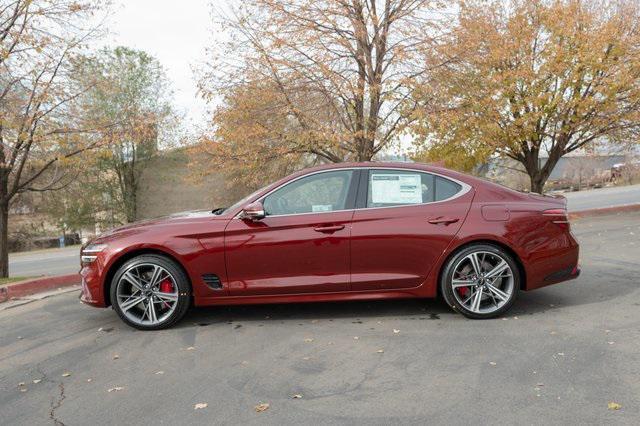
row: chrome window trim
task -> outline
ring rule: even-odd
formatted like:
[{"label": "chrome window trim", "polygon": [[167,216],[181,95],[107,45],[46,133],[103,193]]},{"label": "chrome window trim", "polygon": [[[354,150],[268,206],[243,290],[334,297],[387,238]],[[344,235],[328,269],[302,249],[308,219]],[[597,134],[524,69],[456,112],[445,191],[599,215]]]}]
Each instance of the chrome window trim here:
[{"label": "chrome window trim", "polygon": [[[322,170],[302,175],[285,183],[278,187],[273,189],[266,194],[254,200],[249,202],[262,201],[274,192],[300,179],[317,174],[329,172],[348,170],[389,170],[406,171],[429,174],[449,180],[458,184],[463,188],[452,196],[443,200],[434,201],[422,203],[392,206],[374,207],[368,207],[349,209],[336,210],[324,212],[313,212],[272,215],[265,216],[265,218],[274,217],[280,217],[306,215],[315,214],[313,215],[343,212],[382,209],[403,208],[421,206],[445,202],[461,197],[471,190],[472,186],[456,179],[439,173],[423,170],[410,168],[392,167],[381,167],[368,166],[364,167],[354,167],[330,169]],[[234,216],[234,219],[238,219],[242,210]]]}]

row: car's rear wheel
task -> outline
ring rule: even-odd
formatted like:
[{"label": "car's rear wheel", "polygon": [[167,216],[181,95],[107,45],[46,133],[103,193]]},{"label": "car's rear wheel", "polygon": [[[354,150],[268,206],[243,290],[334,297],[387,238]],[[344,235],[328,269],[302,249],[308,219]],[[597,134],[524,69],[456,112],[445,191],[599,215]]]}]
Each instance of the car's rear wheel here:
[{"label": "car's rear wheel", "polygon": [[190,304],[190,286],[187,276],[177,264],[168,258],[157,255],[141,255],[130,260],[123,264],[115,274],[111,284],[110,294],[113,307],[123,321],[133,327],[144,330],[155,330],[169,327],[179,321],[186,313]]},{"label": "car's rear wheel", "polygon": [[520,287],[520,272],[512,256],[500,247],[487,244],[474,244],[464,248],[451,257],[446,264],[441,277],[441,292],[446,302],[453,308],[469,318],[482,319],[497,317],[504,313],[513,305]]}]

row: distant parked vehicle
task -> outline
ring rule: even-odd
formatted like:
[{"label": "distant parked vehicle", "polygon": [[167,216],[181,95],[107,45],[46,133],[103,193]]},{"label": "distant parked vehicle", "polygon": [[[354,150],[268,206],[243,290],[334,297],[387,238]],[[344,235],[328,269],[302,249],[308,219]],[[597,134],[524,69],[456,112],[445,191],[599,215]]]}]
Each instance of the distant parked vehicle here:
[{"label": "distant parked vehicle", "polygon": [[564,198],[522,193],[477,178],[438,167],[403,163],[361,163],[324,166],[296,173],[254,193],[230,207],[207,212],[190,213],[128,225],[99,236],[81,249],[82,301],[93,306],[111,306],[126,323],[139,329],[161,329],[180,321],[190,306],[408,298],[432,298],[440,294],[449,306],[468,317],[479,319],[496,317],[508,311],[520,290],[530,290],[578,277],[578,244],[571,233]]},{"label": "distant parked vehicle", "polygon": [[618,163],[613,165],[611,168],[611,180],[615,182],[616,181],[622,181],[626,180],[631,181],[636,176],[640,176],[640,161],[634,161],[632,162]]}]

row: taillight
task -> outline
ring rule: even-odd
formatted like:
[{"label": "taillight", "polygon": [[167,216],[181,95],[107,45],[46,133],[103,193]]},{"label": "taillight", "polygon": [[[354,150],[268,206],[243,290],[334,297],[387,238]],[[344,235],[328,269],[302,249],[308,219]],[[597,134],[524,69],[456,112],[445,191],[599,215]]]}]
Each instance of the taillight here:
[{"label": "taillight", "polygon": [[549,209],[542,212],[543,216],[546,216],[550,218],[552,223],[557,225],[561,228],[565,230],[570,230],[570,224],[568,218],[568,214],[566,209]]}]

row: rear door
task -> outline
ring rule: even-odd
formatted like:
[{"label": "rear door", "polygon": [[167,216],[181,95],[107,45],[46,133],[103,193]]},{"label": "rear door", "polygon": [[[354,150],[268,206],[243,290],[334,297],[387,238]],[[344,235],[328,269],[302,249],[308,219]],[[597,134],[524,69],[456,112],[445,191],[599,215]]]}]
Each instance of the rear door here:
[{"label": "rear door", "polygon": [[416,288],[424,282],[431,269],[458,231],[466,216],[473,196],[469,185],[438,175],[406,169],[372,169],[363,172],[358,195],[357,208],[352,219],[351,266],[351,288],[355,291],[382,289]]}]

